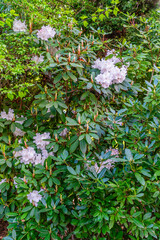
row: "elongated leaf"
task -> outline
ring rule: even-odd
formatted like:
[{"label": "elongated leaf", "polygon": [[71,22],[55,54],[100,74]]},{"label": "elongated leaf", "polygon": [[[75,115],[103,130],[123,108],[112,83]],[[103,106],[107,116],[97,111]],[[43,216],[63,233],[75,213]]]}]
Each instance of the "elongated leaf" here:
[{"label": "elongated leaf", "polygon": [[143,177],[138,173],[135,173],[135,176],[136,178],[141,184],[142,185],[144,186],[145,185],[145,181]]},{"label": "elongated leaf", "polygon": [[68,171],[72,174],[75,175],[77,175],[76,171],[71,167],[69,166],[67,166]]}]

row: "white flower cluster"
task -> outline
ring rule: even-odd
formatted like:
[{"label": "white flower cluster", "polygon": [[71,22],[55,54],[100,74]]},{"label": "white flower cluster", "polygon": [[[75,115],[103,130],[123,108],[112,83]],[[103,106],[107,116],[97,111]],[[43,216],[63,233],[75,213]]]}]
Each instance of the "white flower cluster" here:
[{"label": "white flower cluster", "polygon": [[39,193],[39,192],[35,190],[31,192],[27,195],[27,198],[30,202],[31,203],[35,206],[37,207],[38,206],[38,202],[42,199],[42,197]]},{"label": "white flower cluster", "polygon": [[35,140],[33,141],[37,146],[38,149],[44,150],[45,148],[49,143],[49,141],[44,141],[44,140],[52,138],[50,137],[50,133],[46,133],[46,132],[42,134],[38,133],[36,133],[36,136],[32,138]]},{"label": "white flower cluster", "polygon": [[[92,66],[94,68],[96,68],[100,70],[100,74],[95,78],[97,83],[101,85],[102,87],[107,88],[111,85],[114,84],[122,83],[125,79],[127,74],[127,66],[123,65],[120,69],[119,67],[115,65],[117,63],[121,61],[115,56],[114,56],[111,58],[106,60],[104,59],[97,59]],[[108,51],[110,52],[106,55],[108,56],[111,54],[113,54],[113,51]]]},{"label": "white flower cluster", "polygon": [[53,38],[55,35],[56,34],[55,29],[54,29],[50,26],[42,26],[42,27],[39,31],[38,29],[37,36],[37,37],[41,39],[42,40],[48,41],[48,39]]},{"label": "white flower cluster", "polygon": [[14,118],[14,110],[10,108],[9,109],[8,113],[7,113],[4,111],[3,110],[0,114],[0,118],[12,121]]},{"label": "white flower cluster", "polygon": [[[10,108],[9,109],[8,113],[7,113],[4,111],[3,110],[0,114],[0,118],[12,121],[16,118],[15,117],[14,110]],[[20,129],[17,127],[16,126],[14,133],[13,131],[14,136],[22,136],[20,137],[24,136],[25,132]],[[23,124],[25,120],[20,120],[22,121],[15,121],[15,123]],[[19,117],[17,116],[16,116],[17,118]],[[24,117],[22,116],[21,116],[22,118]]]},{"label": "white flower cluster", "polygon": [[32,163],[33,165],[42,164],[43,166],[45,159],[54,154],[52,152],[48,153],[48,152],[45,148],[49,143],[49,141],[43,141],[46,139],[50,139],[50,133],[45,133],[41,134],[37,132],[33,142],[36,144],[37,148],[41,150],[41,153],[37,153],[33,147],[29,147],[25,148],[23,146],[22,150],[18,151],[19,152],[14,152],[15,159],[19,157],[21,163],[23,163],[27,164]]},{"label": "white flower cluster", "polygon": [[21,20],[17,20],[15,19],[13,23],[13,31],[16,32],[25,32],[27,28],[27,26],[25,24],[25,22],[21,22]]},{"label": "white flower cluster", "polygon": [[41,55],[40,57],[36,55],[32,57],[31,60],[32,61],[33,61],[37,64],[39,64],[43,62],[44,60],[44,56]]}]

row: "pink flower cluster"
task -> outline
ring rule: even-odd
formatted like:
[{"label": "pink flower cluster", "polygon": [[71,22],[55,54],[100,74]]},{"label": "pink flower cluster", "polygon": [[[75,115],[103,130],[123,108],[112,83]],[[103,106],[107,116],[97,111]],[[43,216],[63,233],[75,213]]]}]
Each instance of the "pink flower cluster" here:
[{"label": "pink flower cluster", "polygon": [[41,164],[43,165],[45,160],[49,157],[47,156],[53,156],[53,153],[46,150],[46,147],[49,143],[49,141],[45,141],[46,139],[50,139],[50,133],[46,133],[40,134],[41,133],[36,133],[36,136],[32,138],[35,140],[33,141],[36,145],[38,150],[39,149],[42,151],[39,153],[37,153],[33,147],[26,147],[28,148],[23,147],[22,150],[13,153],[15,158],[19,158],[21,163],[28,164],[30,163],[34,165]]},{"label": "pink flower cluster", "polygon": [[13,23],[13,31],[16,32],[25,32],[27,29],[27,25],[26,27],[25,22],[21,22],[21,20],[17,20],[15,19]]},{"label": "pink flower cluster", "polygon": [[[111,85],[113,84],[117,84],[121,83],[125,80],[127,73],[127,66],[123,65],[119,68],[116,64],[121,61],[115,56],[113,56],[113,57],[106,60],[104,59],[97,59],[92,66],[92,67],[100,70],[100,74],[95,78],[97,83],[101,85],[102,87],[107,88]],[[108,51],[110,52],[106,55],[108,56],[111,54],[113,54],[113,51]]]},{"label": "pink flower cluster", "polygon": [[47,40],[54,37],[56,33],[54,29],[50,26],[42,26],[42,27],[39,31],[38,29],[37,36],[38,38],[42,40],[49,41]]}]

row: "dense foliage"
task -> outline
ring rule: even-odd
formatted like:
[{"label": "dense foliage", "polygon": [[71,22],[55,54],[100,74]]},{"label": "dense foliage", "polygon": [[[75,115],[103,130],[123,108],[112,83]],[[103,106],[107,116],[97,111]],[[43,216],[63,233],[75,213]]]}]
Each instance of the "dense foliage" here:
[{"label": "dense foliage", "polygon": [[[2,0],[0,4],[0,102],[0,217],[8,221],[8,235],[3,240],[19,240],[42,239],[46,240],[61,239],[92,239],[97,240],[120,239],[147,240],[159,239],[160,233],[160,127],[160,97],[159,56],[160,52],[159,31],[159,10],[155,9],[149,12],[150,0],[144,5],[145,1],[139,1],[135,8],[134,1],[126,1],[123,6],[120,1],[82,1],[58,1],[11,1]],[[122,32],[113,35],[113,31],[119,30],[121,24]],[[142,13],[149,14],[142,17]]]}]

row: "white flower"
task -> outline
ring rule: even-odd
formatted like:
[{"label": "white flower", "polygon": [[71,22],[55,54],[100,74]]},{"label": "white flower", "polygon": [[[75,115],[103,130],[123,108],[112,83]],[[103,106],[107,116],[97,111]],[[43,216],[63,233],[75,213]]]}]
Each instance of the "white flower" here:
[{"label": "white flower", "polygon": [[25,22],[20,22],[22,21],[18,20],[15,19],[13,23],[13,31],[16,32],[25,32],[27,28],[27,25],[26,27]]},{"label": "white flower", "polygon": [[14,136],[17,136],[15,137],[19,136],[23,137],[25,134],[25,132],[20,129],[16,127],[14,133],[13,131]]},{"label": "white flower", "polygon": [[34,163],[35,165],[39,164],[43,165],[45,160],[42,156],[41,154],[37,154],[36,156],[35,154],[35,159]]},{"label": "white flower", "polygon": [[[117,63],[121,61],[119,60],[116,56],[116,55],[111,58],[106,60],[104,59],[97,59],[92,66],[94,68],[96,68],[100,70],[100,74],[95,78],[97,83],[101,85],[102,87],[107,88],[112,84],[116,84],[121,83],[125,80],[127,73],[127,66],[124,65],[120,68],[115,65]],[[114,50],[107,52],[107,56],[111,55],[109,54],[114,54]]]},{"label": "white flower", "polygon": [[41,55],[40,57],[35,55],[35,57],[34,55],[31,59],[31,61],[33,61],[37,64],[42,63],[44,60],[44,56]]},{"label": "white flower", "polygon": [[29,164],[30,163],[34,164],[35,162],[36,153],[33,147],[27,147],[29,148],[24,148],[20,151],[16,152],[14,152],[14,155],[16,158],[19,157],[21,163]]},{"label": "white flower", "polygon": [[53,156],[54,154],[53,152],[49,152],[48,154],[48,151],[44,149],[41,149],[41,153],[38,153],[38,155],[33,147],[29,147],[27,148],[23,148],[22,150],[15,152],[13,152],[15,158],[19,158],[21,163],[28,164],[30,163],[34,165],[40,164],[43,165],[45,160],[49,157],[47,156]]},{"label": "white flower", "polygon": [[49,143],[49,141],[43,141],[46,139],[50,139],[51,137],[50,138],[50,133],[46,133],[46,132],[42,134],[38,133],[36,133],[36,136],[32,138],[35,140],[33,141],[37,146],[37,148],[43,150],[41,149],[45,149],[45,148]]},{"label": "white flower", "polygon": [[100,74],[95,78],[97,83],[102,85],[102,87],[107,88],[112,84],[112,77],[110,73],[108,72],[103,73],[105,74]]},{"label": "white flower", "polygon": [[9,109],[8,113],[7,113],[4,111],[1,112],[0,117],[0,118],[12,121],[14,118],[14,110],[10,108]]},{"label": "white flower", "polygon": [[27,198],[30,202],[31,203],[35,206],[37,207],[38,206],[38,202],[42,199],[42,197],[39,193],[39,192],[35,190],[31,192],[27,195]]},{"label": "white flower", "polygon": [[49,41],[47,40],[54,37],[56,33],[54,29],[52,27],[48,26],[42,26],[42,27],[39,31],[38,29],[37,36],[37,37],[41,39],[42,40]]},{"label": "white flower", "polygon": [[68,131],[68,129],[66,128],[59,134],[61,137],[65,137],[67,135]]}]

